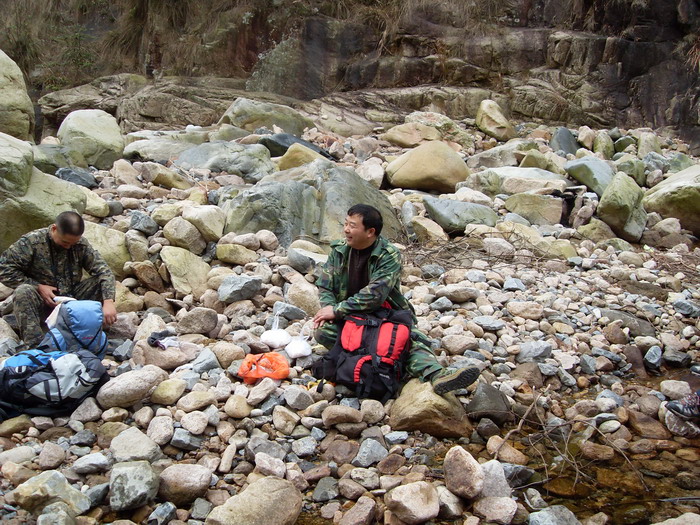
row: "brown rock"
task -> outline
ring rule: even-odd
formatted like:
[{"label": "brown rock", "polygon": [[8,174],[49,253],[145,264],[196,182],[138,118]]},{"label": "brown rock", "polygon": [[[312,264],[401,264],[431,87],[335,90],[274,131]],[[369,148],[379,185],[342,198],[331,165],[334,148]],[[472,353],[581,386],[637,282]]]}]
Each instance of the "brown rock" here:
[{"label": "brown rock", "polygon": [[664,427],[662,423],[638,411],[630,410],[629,413],[629,423],[633,430],[637,432],[640,436],[653,439],[670,439],[672,434]]}]

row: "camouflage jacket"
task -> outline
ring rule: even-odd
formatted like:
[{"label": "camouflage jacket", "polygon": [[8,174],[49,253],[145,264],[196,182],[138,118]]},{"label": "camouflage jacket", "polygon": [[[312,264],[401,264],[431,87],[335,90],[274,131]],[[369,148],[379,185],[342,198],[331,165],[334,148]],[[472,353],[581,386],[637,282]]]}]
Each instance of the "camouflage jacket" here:
[{"label": "camouflage jacket", "polygon": [[401,255],[397,248],[380,235],[370,255],[368,266],[369,284],[353,296],[348,297],[348,259],[351,248],[347,244],[345,240],[331,242],[331,251],[327,260],[316,283],[320,290],[320,301],[322,306],[333,305],[333,310],[340,319],[351,312],[370,312],[376,310],[387,300],[393,309],[413,310],[409,302],[400,291],[401,263]]},{"label": "camouflage jacket", "polygon": [[48,228],[43,228],[26,234],[9,247],[0,258],[0,282],[9,287],[16,288],[23,284],[37,285],[42,284],[58,287],[57,295],[70,295],[75,286],[81,281],[84,269],[92,276],[96,276],[100,282],[103,299],[115,299],[115,278],[107,264],[98,252],[92,248],[88,241],[83,238],[75,245],[67,250],[58,246],[51,240]]}]

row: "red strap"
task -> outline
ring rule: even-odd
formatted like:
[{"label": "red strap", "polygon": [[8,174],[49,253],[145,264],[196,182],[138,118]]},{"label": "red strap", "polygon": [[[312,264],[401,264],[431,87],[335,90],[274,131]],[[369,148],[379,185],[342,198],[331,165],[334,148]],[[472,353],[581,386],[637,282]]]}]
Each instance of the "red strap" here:
[{"label": "red strap", "polygon": [[359,384],[360,380],[362,366],[369,360],[371,360],[372,356],[367,355],[360,358],[357,362],[354,369],[353,376],[354,382]]}]

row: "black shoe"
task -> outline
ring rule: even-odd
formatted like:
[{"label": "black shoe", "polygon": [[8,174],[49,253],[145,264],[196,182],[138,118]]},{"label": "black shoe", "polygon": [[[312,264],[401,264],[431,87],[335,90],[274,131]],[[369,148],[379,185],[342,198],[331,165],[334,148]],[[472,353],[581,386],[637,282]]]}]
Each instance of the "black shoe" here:
[{"label": "black shoe", "polygon": [[686,420],[696,420],[700,421],[700,398],[696,392],[687,396],[680,400],[668,402],[666,406],[674,415]]},{"label": "black shoe", "polygon": [[446,370],[431,381],[435,394],[443,395],[449,392],[465,388],[475,382],[478,378],[480,374],[480,370],[475,367],[470,368],[463,368],[452,371]]}]

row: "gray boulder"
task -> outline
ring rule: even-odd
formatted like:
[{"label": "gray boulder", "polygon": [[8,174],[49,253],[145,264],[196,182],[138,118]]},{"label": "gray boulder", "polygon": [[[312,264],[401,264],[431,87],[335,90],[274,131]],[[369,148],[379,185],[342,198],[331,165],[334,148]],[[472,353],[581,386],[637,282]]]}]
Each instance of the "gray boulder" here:
[{"label": "gray boulder", "polygon": [[183,151],[176,160],[175,164],[183,169],[202,168],[209,169],[214,172],[224,172],[242,177],[246,182],[257,183],[262,177],[275,171],[276,167],[270,158],[269,150],[261,144],[245,145],[221,141],[202,144]]},{"label": "gray boulder", "polygon": [[263,230],[269,230],[275,233],[281,245],[288,247],[295,238],[308,237],[321,244],[343,237],[342,227],[348,209],[354,204],[363,203],[376,207],[382,214],[384,221],[383,235],[391,240],[399,239],[402,229],[386,196],[367,182],[363,180],[351,169],[337,166],[330,161],[318,160],[310,164],[268,176],[251,188],[239,193],[235,198],[219,203],[227,216],[224,232],[253,233]]},{"label": "gray boulder", "polygon": [[607,162],[591,156],[587,156],[580,159],[570,161],[564,166],[567,174],[593,191],[600,197],[612,180],[614,175],[614,171]]},{"label": "gray boulder", "polygon": [[271,128],[276,125],[288,133],[299,136],[303,133],[304,129],[314,127],[314,122],[290,107],[271,103],[254,101],[240,96],[231,105],[220,119],[218,124],[230,124],[251,131],[261,127]]},{"label": "gray boulder", "polygon": [[695,165],[676,173],[646,192],[643,197],[642,203],[647,212],[658,212],[663,218],[673,217],[678,218],[684,228],[690,230],[695,236],[700,236],[700,165]]},{"label": "gray boulder", "polygon": [[545,188],[562,191],[571,184],[566,177],[543,169],[531,167],[515,167],[507,166],[488,169],[470,175],[466,182],[458,183],[456,188],[467,187],[480,191],[492,197],[498,194],[513,194]]},{"label": "gray boulder", "polygon": [[15,62],[0,49],[0,132],[5,133],[22,140],[31,140],[34,128],[34,110],[32,102],[28,95],[22,72]]},{"label": "gray boulder", "polygon": [[87,163],[99,169],[110,169],[115,161],[122,157],[124,149],[124,140],[115,117],[102,110],[78,110],[68,115],[62,123],[57,134],[62,144],[81,153]]},{"label": "gray boulder", "polygon": [[72,167],[87,168],[87,163],[80,152],[73,150],[62,145],[54,144],[40,144],[32,146],[34,157],[33,163],[36,168],[45,173],[50,174],[55,174],[58,169]]},{"label": "gray boulder", "polygon": [[249,299],[259,292],[262,285],[262,279],[258,277],[252,277],[245,275],[232,275],[225,278],[218,290],[219,298],[222,301],[228,303]]},{"label": "gray boulder", "polygon": [[467,202],[463,202],[447,199],[442,199],[426,196],[423,201],[426,208],[432,219],[436,222],[447,232],[463,232],[465,228],[468,224],[483,224],[494,227],[498,219],[498,214],[488,207],[483,205]]},{"label": "gray boulder", "polygon": [[505,208],[509,211],[515,213],[524,218],[532,224],[539,225],[555,225],[561,222],[564,206],[564,202],[562,199],[548,195],[544,195],[532,193],[518,193],[508,198],[505,202]]},{"label": "gray boulder", "polygon": [[115,464],[112,470],[109,483],[110,491],[110,507],[116,511],[132,509],[142,506],[154,498],[158,492],[159,484],[158,476],[151,466],[148,461],[132,461]]},{"label": "gray boulder", "polygon": [[623,172],[618,172],[614,177],[604,192],[597,207],[597,214],[600,219],[610,226],[613,231],[620,237],[629,242],[638,242],[642,235],[647,221],[647,213],[641,203],[644,194],[642,190],[632,178]]},{"label": "gray boulder", "polygon": [[580,147],[576,139],[572,133],[568,128],[559,127],[554,132],[550,141],[550,146],[554,152],[562,151],[566,154],[575,154],[579,147]]}]

